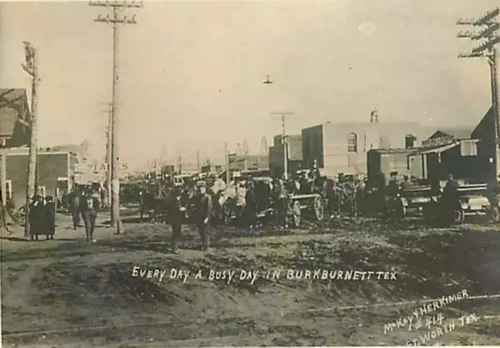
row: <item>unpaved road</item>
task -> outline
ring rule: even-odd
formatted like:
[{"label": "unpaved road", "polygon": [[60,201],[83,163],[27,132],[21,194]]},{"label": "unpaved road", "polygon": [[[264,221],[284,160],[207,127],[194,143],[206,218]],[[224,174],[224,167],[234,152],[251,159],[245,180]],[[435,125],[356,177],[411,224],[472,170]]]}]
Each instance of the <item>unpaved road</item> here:
[{"label": "unpaved road", "polygon": [[[416,221],[386,222],[374,219],[342,219],[325,226],[311,226],[307,229],[284,231],[268,228],[256,232],[237,228],[220,228],[213,248],[206,252],[198,251],[199,238],[191,226],[183,226],[180,255],[169,253],[170,227],[162,224],[140,224],[129,218],[124,235],[114,235],[111,229],[101,225],[96,232],[97,243],[89,244],[84,241],[84,230],[69,230],[70,218],[59,215],[56,240],[29,242],[14,238],[1,240],[2,298],[2,330],[4,346],[63,347],[71,346],[112,347],[218,346],[377,345],[405,345],[412,340],[422,345],[445,344],[449,345],[500,344],[500,226],[465,225],[460,227],[426,227]],[[348,270],[388,272],[397,275],[397,279],[344,280],[318,279],[287,279],[287,270],[331,271]],[[458,299],[423,316],[422,327],[416,329],[416,316],[410,331],[409,325],[390,330],[384,325],[409,316],[431,300],[465,291],[469,298]],[[232,281],[207,279],[210,271],[235,271]],[[268,270],[281,270],[279,279],[266,279]],[[438,315],[445,317],[442,323],[431,323],[425,318]],[[259,271],[257,278],[240,279],[241,274]],[[452,322],[456,325],[445,332],[443,325]],[[140,270],[152,270],[148,279],[147,272],[140,276]],[[202,278],[197,280],[194,275],[201,270]],[[17,228],[15,237],[23,233]]]}]

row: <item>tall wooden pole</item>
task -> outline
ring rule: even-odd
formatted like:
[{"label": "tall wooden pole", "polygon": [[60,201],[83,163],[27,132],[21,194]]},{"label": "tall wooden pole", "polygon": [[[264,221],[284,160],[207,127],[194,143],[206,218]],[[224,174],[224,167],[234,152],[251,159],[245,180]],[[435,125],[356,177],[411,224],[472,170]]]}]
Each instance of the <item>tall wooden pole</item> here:
[{"label": "tall wooden pole", "polygon": [[224,146],[225,159],[226,177],[226,184],[229,184],[230,180],[229,160],[228,148],[227,143],[225,143]]},{"label": "tall wooden pole", "polygon": [[495,126],[495,149],[494,147],[495,156],[494,163],[496,167],[494,173],[495,177],[493,181],[494,186],[498,186],[500,177],[500,111],[499,64],[500,55],[498,46],[500,41],[500,22],[499,18],[500,10],[498,7],[487,12],[477,19],[459,19],[456,24],[472,26],[475,30],[473,31],[462,31],[457,34],[457,37],[470,39],[478,43],[470,52],[461,53],[457,56],[460,58],[487,57],[490,65],[490,73],[492,96],[492,109],[494,114]]},{"label": "tall wooden pole", "polygon": [[118,51],[119,47],[118,24],[136,24],[135,15],[131,20],[126,17],[119,17],[118,11],[127,8],[136,8],[143,7],[142,3],[135,2],[119,1],[107,2],[109,1],[90,1],[88,5],[95,6],[102,6],[112,9],[112,18],[98,16],[95,22],[100,22],[112,24],[113,32],[113,69],[112,94],[111,151],[112,155],[111,164],[111,226],[117,228],[116,233],[121,234],[123,227],[120,218],[119,202],[120,186],[119,176],[120,166],[119,147],[118,112],[119,106],[117,101],[119,97],[118,84],[119,75],[118,64]]},{"label": "tall wooden pole", "polygon": [[106,184],[107,192],[106,203],[107,207],[111,207],[111,203],[112,181],[112,157],[113,159],[112,151],[112,147],[113,125],[113,103],[109,104],[108,117],[107,141],[106,154],[106,160],[107,166],[106,168],[107,172],[107,176]]},{"label": "tall wooden pole", "polygon": [[113,69],[112,108],[112,123],[111,130],[112,128],[111,146],[112,160],[111,164],[112,168],[111,207],[112,205],[111,214],[111,223],[112,227],[117,227],[117,234],[120,234],[121,230],[119,203],[119,192],[120,188],[119,175],[119,159],[118,124],[118,102],[117,104],[118,86],[117,82],[118,78],[118,39],[117,20],[118,18],[117,7],[113,7]]},{"label": "tall wooden pole", "polygon": [[490,64],[492,79],[492,92],[493,110],[495,115],[496,125],[496,182],[498,183],[500,176],[500,90],[499,86],[500,76],[500,54],[498,44],[492,48],[491,66]]},{"label": "tall wooden pole", "polygon": [[26,216],[25,229],[24,233],[26,238],[31,236],[31,227],[29,221],[30,202],[36,191],[36,177],[37,155],[37,135],[38,131],[37,122],[37,91],[38,83],[37,50],[28,43],[25,43],[25,47],[27,54],[26,61],[27,59],[26,65],[22,67],[31,77],[32,82],[31,91],[31,132],[29,152],[28,171],[26,194],[26,203],[25,210]]},{"label": "tall wooden pole", "polygon": [[0,185],[1,195],[1,200],[4,205],[6,205],[7,201],[7,186],[6,182],[7,178],[6,172],[7,160],[7,151],[4,147],[5,140],[0,140],[0,154],[1,158],[0,169],[0,179],[1,187]]}]

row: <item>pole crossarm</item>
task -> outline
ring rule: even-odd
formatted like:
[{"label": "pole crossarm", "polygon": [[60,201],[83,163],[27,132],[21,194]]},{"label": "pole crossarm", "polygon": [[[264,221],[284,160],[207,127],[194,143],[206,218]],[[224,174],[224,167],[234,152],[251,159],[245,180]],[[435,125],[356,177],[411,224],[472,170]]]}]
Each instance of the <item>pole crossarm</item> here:
[{"label": "pole crossarm", "polygon": [[108,15],[106,16],[98,15],[94,22],[111,24],[113,32],[113,47],[112,92],[112,105],[110,109],[110,118],[108,126],[107,156],[108,168],[107,178],[108,184],[108,190],[111,196],[111,227],[117,227],[116,234],[120,234],[123,227],[120,218],[120,179],[119,136],[118,106],[119,94],[118,90],[119,68],[118,55],[119,37],[118,32],[119,24],[136,24],[135,15],[129,18],[118,13],[127,8],[143,8],[143,2],[119,0],[111,1],[91,0],[89,3],[90,6],[106,7],[112,11],[112,16]]},{"label": "pole crossarm", "polygon": [[143,5],[144,6],[142,1],[108,1],[92,0],[88,2],[90,6],[110,7],[123,8],[143,8]]},{"label": "pole crossarm", "polygon": [[498,7],[494,9],[489,11],[481,17],[477,18],[478,19],[467,18],[465,19],[459,18],[456,23],[458,25],[470,25],[477,26],[486,25],[490,25],[497,22],[498,21],[492,21],[495,17],[499,15],[500,12]]},{"label": "pole crossarm", "polygon": [[116,19],[109,16],[103,17],[99,15],[98,16],[95,20],[95,22],[111,23],[122,24],[137,24],[136,20],[135,19],[135,15],[131,18],[130,19],[125,16],[126,17],[120,18],[116,18]]},{"label": "pole crossarm", "polygon": [[485,51],[481,51],[483,52],[475,52],[477,53],[471,52],[463,52],[458,54],[457,57],[460,58],[472,58],[483,57],[487,57],[491,56],[491,54]]},{"label": "pole crossarm", "polygon": [[472,49],[472,53],[477,53],[492,49],[499,41],[500,43],[500,37],[494,37],[487,41],[486,41],[482,44]]},{"label": "pole crossarm", "polygon": [[460,19],[455,23],[458,25],[470,25],[482,28],[481,30],[476,31],[472,30],[462,31],[457,34],[457,38],[467,38],[476,41],[481,41],[478,45],[474,47],[468,52],[463,52],[458,55],[459,58],[492,57],[495,47],[500,41],[500,32],[499,34],[500,24],[498,17],[500,11],[498,7],[489,11],[482,16],[476,19]]},{"label": "pole crossarm", "polygon": [[500,27],[500,23],[492,23],[492,24],[480,32],[468,31],[463,31],[458,33],[457,36],[459,38],[469,38],[474,40],[478,40],[484,38],[492,36],[494,37],[499,35],[493,35]]}]

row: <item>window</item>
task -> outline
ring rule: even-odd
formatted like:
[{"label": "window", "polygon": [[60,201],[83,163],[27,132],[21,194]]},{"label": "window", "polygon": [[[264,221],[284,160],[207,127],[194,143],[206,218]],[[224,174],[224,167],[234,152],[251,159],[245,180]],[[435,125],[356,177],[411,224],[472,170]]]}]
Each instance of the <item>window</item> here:
[{"label": "window", "polygon": [[38,189],[38,194],[42,197],[46,197],[46,190],[45,186],[39,186]]},{"label": "window", "polygon": [[357,151],[357,134],[353,133],[349,133],[348,138],[348,152],[352,152],[356,153]]},{"label": "window", "polygon": [[477,145],[475,141],[473,140],[462,140],[460,143],[460,153],[462,157],[475,156],[477,156]]},{"label": "window", "polygon": [[6,194],[7,202],[10,199],[12,199],[12,181],[10,180],[6,180]]},{"label": "window", "polygon": [[407,134],[405,138],[405,148],[407,149],[411,149],[415,147],[416,137],[414,135],[410,134]]}]

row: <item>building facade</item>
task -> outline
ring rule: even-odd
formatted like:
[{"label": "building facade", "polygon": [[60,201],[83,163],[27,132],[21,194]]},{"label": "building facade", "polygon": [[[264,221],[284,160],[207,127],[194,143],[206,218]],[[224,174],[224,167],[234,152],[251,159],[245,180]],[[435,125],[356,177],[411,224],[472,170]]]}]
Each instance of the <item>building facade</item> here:
[{"label": "building facade", "polygon": [[233,153],[228,155],[228,165],[230,171],[237,171],[260,170],[269,170],[269,156],[260,154],[259,155],[245,154],[238,155]]},{"label": "building facade", "polygon": [[334,177],[341,173],[363,175],[367,174],[367,152],[372,149],[411,148],[418,146],[425,131],[418,122],[395,122],[387,123],[381,122],[359,123],[334,123],[329,122],[308,128],[302,130],[303,169],[319,168],[325,175]]},{"label": "building facade", "polygon": [[[303,158],[302,153],[302,135],[290,135],[286,137],[287,153],[287,167],[288,173],[296,173],[302,166],[302,162]],[[284,172],[285,156],[284,149],[284,145],[282,141],[282,136],[275,136],[273,145],[269,149],[269,168],[272,176],[277,177],[281,177]]]},{"label": "building facade", "polygon": [[[61,197],[63,192],[71,190],[74,183],[75,166],[77,162],[76,155],[69,152],[40,152],[37,157],[37,165],[36,172],[38,193],[43,196]],[[19,207],[25,204],[29,156],[26,148],[9,149],[6,156],[6,193],[13,201],[15,206]]]},{"label": "building facade", "polygon": [[0,201],[5,203],[8,198],[7,193],[8,189],[7,185],[6,170],[7,165],[6,161],[7,157],[7,152],[9,148],[29,145],[31,137],[31,115],[28,104],[26,90],[22,89],[0,89]]},{"label": "building facade", "polygon": [[497,169],[498,160],[495,142],[496,132],[495,116],[491,107],[475,127],[463,127],[452,129],[441,129],[437,131],[430,137],[424,141],[420,150],[409,156],[409,167],[414,178],[435,181],[445,180],[450,173],[457,179],[464,179],[468,181],[495,184],[498,178]]}]

